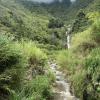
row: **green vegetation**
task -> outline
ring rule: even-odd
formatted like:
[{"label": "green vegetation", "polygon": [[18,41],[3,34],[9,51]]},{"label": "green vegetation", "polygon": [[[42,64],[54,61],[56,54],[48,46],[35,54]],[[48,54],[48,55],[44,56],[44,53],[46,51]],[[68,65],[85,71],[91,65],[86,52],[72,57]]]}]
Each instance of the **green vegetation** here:
[{"label": "green vegetation", "polygon": [[48,27],[51,28],[60,28],[64,26],[64,23],[57,19],[51,19],[49,22]]},{"label": "green vegetation", "polygon": [[[100,98],[100,90],[99,92],[100,84],[100,20],[100,13],[96,12],[90,12],[85,16],[87,16],[88,20],[87,18],[88,21],[85,21],[89,24],[85,26],[87,27],[85,29],[84,23],[82,17],[81,18],[81,19],[77,17],[79,22],[79,24],[74,24],[77,25],[73,27],[75,28],[73,31],[72,44],[71,42],[72,47],[68,50],[63,50],[58,53],[56,58],[57,60],[57,61],[61,67],[61,69],[65,72],[71,83],[72,88],[74,88],[74,91],[73,91],[77,97],[78,97],[82,100],[99,100]],[[76,27],[79,25],[80,25],[80,27]],[[82,25],[81,23],[82,21]],[[79,31],[76,31],[77,30]]]},{"label": "green vegetation", "polygon": [[27,62],[26,61],[25,57],[21,49],[17,47],[19,46],[15,45],[15,43],[13,43],[11,39],[5,36],[1,35],[0,36],[0,48],[1,46],[0,51],[0,98],[2,98],[1,95],[2,97],[3,93],[4,93],[6,97],[9,93],[9,88],[11,89],[15,89],[15,90],[21,87],[23,83],[23,77],[25,73],[24,72],[25,67]]},{"label": "green vegetation", "polygon": [[12,92],[10,99],[11,100],[38,100],[36,99],[43,100],[50,99],[52,95],[50,88],[50,83],[48,82],[50,82],[46,76],[37,76],[36,78],[31,81],[26,84],[28,85],[25,85],[21,92],[16,92],[18,93]]},{"label": "green vegetation", "polygon": [[[35,3],[31,1],[25,0],[0,0],[0,100],[53,100],[52,85],[55,81],[55,77],[51,71],[48,65],[48,60],[56,58],[56,63],[60,65],[60,69],[66,74],[66,78],[68,78],[70,82],[71,86],[73,90],[72,92],[81,100],[100,100],[100,0],[76,0],[76,2],[72,3],[68,0],[63,0],[60,2],[57,0],[49,4],[41,3]],[[66,32],[68,26],[72,26],[71,43],[71,48],[68,50],[65,49],[66,43]]]},{"label": "green vegetation", "polygon": [[[22,0],[23,1],[10,0],[12,1],[4,0],[6,1],[1,0],[0,3],[0,31],[1,33],[14,35],[15,39],[20,40],[23,38],[26,39],[28,39],[36,41],[39,43],[51,45],[53,44],[50,42],[52,38],[52,35],[53,31],[49,31],[49,27],[48,29],[50,19],[54,16],[48,13],[47,12],[42,6],[43,5],[40,5],[32,3],[31,2]],[[52,23],[52,24],[57,22],[56,27],[58,28],[57,31],[59,31],[64,25],[63,26],[63,21],[60,21],[60,23],[57,19],[56,21]],[[58,41],[60,41],[62,40],[57,37],[56,37]],[[41,13],[41,11],[43,8],[43,13]],[[32,5],[33,4],[33,8],[31,7]],[[60,44],[59,48],[61,46]],[[55,45],[54,43],[53,45]],[[64,31],[64,28],[63,29]],[[59,43],[58,44],[59,46]]]},{"label": "green vegetation", "polygon": [[[45,53],[38,48],[36,46],[32,41],[28,42],[23,41],[19,43],[20,42],[16,42],[12,40],[11,39],[11,38],[4,35],[1,35],[0,38],[0,47],[1,45],[0,52],[0,97],[2,100],[7,99],[10,93],[11,95],[10,99],[13,100],[21,100],[26,98],[28,100],[35,100],[38,98],[40,98],[42,100],[43,97],[43,99],[50,98],[51,96],[51,77],[50,77],[52,74],[49,76],[43,72],[47,69],[46,64],[47,57]],[[2,95],[5,94],[5,95],[3,98]]]}]

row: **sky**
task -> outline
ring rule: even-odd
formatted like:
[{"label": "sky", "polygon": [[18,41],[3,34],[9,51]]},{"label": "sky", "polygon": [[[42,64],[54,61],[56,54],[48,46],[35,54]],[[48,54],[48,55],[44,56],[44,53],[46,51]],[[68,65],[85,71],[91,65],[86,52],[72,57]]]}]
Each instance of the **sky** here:
[{"label": "sky", "polygon": [[[49,3],[55,0],[33,0],[31,1],[40,2]],[[72,2],[76,0],[71,0]],[[62,0],[58,0],[60,1]]]},{"label": "sky", "polygon": [[49,3],[53,1],[54,0],[33,0],[31,1],[40,2]]}]

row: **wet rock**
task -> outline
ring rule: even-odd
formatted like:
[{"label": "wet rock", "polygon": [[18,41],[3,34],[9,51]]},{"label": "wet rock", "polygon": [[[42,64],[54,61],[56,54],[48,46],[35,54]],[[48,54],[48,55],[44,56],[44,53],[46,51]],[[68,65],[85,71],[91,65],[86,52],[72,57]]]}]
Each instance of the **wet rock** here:
[{"label": "wet rock", "polygon": [[55,84],[54,87],[54,99],[52,100],[78,100],[75,98],[76,97],[72,95],[70,91],[70,85],[66,79],[65,80],[65,75],[60,71],[56,68],[58,68],[58,65],[52,62],[53,63],[48,63],[51,65],[49,65],[53,73],[55,74],[56,78],[56,82],[53,84]]}]

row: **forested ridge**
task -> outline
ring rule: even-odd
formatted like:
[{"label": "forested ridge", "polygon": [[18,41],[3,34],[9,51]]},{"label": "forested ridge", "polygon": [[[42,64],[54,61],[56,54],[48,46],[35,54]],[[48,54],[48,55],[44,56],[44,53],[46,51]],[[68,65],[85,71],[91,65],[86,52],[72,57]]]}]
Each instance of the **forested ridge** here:
[{"label": "forested ridge", "polygon": [[[0,100],[54,100],[55,96],[53,90],[58,87],[56,85],[56,80],[59,81],[59,80],[56,76],[54,71],[53,73],[50,67],[58,67],[55,69],[64,73],[64,80],[68,80],[68,84],[70,84],[70,93],[79,99],[70,99],[73,100],[100,100],[100,0],[78,0],[74,1],[66,0],[55,0],[51,3],[47,3],[41,2],[43,3],[34,2],[31,0],[0,0]],[[68,100],[66,98],[60,100]],[[70,45],[70,48],[67,47]]]}]

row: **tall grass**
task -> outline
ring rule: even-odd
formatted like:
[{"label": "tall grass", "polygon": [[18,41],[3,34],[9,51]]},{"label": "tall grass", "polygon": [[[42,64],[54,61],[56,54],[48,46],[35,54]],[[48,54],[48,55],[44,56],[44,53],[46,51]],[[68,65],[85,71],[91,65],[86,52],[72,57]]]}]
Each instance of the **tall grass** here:
[{"label": "tall grass", "polygon": [[23,51],[17,46],[15,42],[14,43],[12,39],[11,41],[11,38],[4,35],[0,35],[0,94],[1,92],[0,97],[1,98],[4,96],[2,95],[7,95],[9,94],[9,90],[12,89],[16,90],[21,88],[23,84],[23,81],[25,73],[25,68],[27,64],[27,60],[23,53]]},{"label": "tall grass", "polygon": [[59,52],[56,57],[57,62],[61,67],[61,69],[66,69],[66,70],[70,75],[70,73],[74,73],[75,67],[78,63],[76,58],[74,54],[70,51],[64,50],[63,50]]},{"label": "tall grass", "polygon": [[[31,41],[23,41],[19,42],[11,40],[11,39],[6,36],[2,35],[1,37],[0,35],[0,87],[0,94],[1,92],[1,88],[3,88],[3,90],[9,92],[8,97],[11,93],[10,100],[42,100],[49,99],[51,95],[50,84],[50,80],[48,74],[47,76],[42,72],[44,72],[44,68],[46,68],[47,59],[47,55],[40,49]],[[27,81],[26,79],[27,75],[26,73],[30,70],[30,68],[32,73],[27,73],[32,76],[32,79]],[[2,95],[6,95],[4,91],[4,94],[2,91],[2,94],[0,95],[2,98]],[[39,73],[42,73],[41,76],[37,76],[41,74]],[[36,73],[38,74],[34,73],[34,69]],[[33,77],[34,75],[32,74],[35,74],[35,77]]]},{"label": "tall grass", "polygon": [[99,100],[100,98],[100,18],[94,17],[92,20],[93,22],[91,26],[86,30],[82,32],[80,32],[76,34],[72,37],[72,47],[68,50],[65,51],[65,50],[60,51],[57,56],[57,60],[61,67],[67,74],[70,73],[70,75],[68,76],[70,80],[72,88],[74,88],[74,92],[76,96],[77,96],[82,100]]},{"label": "tall grass", "polygon": [[92,35],[91,28],[88,28],[88,29],[82,32],[75,34],[72,38],[72,50],[77,53],[79,54],[80,52],[80,55],[87,55],[91,50],[97,46],[97,44],[93,38],[92,39]]},{"label": "tall grass", "polygon": [[36,78],[31,81],[25,86],[21,92],[16,92],[18,93],[12,92],[11,98],[10,96],[10,100],[49,100],[52,95],[50,87],[50,83],[48,79],[48,77],[44,76],[37,76]]},{"label": "tall grass", "polygon": [[47,57],[46,53],[45,53],[35,45],[36,44],[31,41],[26,41],[28,42],[22,41],[19,45],[21,49],[22,49],[24,54],[27,58],[27,59],[31,65],[32,64],[35,65],[35,64],[43,66],[45,66],[46,61]]},{"label": "tall grass", "polygon": [[100,18],[98,18],[98,20],[97,18],[92,26],[92,35],[93,39],[97,42],[98,45],[100,45]]}]

